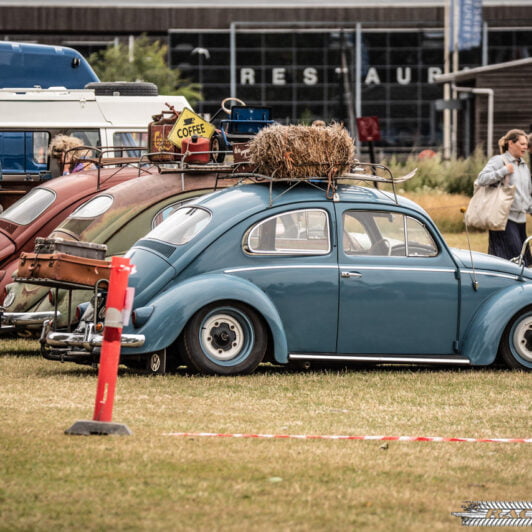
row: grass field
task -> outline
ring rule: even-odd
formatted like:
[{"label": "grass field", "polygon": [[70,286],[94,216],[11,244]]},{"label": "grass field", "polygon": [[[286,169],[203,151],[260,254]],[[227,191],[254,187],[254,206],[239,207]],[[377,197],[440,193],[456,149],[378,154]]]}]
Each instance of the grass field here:
[{"label": "grass field", "polygon": [[[0,531],[91,530],[308,531],[313,530],[462,530],[460,519],[450,512],[459,512],[464,501],[530,501],[532,491],[530,443],[455,443],[211,438],[169,436],[171,432],[204,432],[288,434],[426,436],[490,438],[532,438],[531,408],[532,374],[495,369],[361,368],[298,372],[263,365],[255,375],[231,378],[190,376],[183,372],[162,377],[150,377],[120,369],[113,421],[128,425],[133,436],[66,436],[63,432],[77,420],[92,418],[97,376],[93,368],[46,361],[38,356],[37,341],[1,340],[0,353]],[[447,235],[451,245],[464,246],[464,234]],[[486,234],[477,234],[484,238],[473,245],[485,251]]]}]

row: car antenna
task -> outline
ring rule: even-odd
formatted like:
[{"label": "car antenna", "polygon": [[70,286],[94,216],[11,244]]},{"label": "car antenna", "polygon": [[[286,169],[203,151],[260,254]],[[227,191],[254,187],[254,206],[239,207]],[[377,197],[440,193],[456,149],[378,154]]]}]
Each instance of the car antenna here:
[{"label": "car antenna", "polygon": [[[476,275],[476,271],[475,269],[473,256],[471,247],[469,235],[468,225],[464,217],[464,222],[465,228],[468,247],[470,255],[472,271],[472,286],[475,291],[479,290],[478,289],[479,285]],[[463,213],[467,210],[463,207],[459,210]]]}]

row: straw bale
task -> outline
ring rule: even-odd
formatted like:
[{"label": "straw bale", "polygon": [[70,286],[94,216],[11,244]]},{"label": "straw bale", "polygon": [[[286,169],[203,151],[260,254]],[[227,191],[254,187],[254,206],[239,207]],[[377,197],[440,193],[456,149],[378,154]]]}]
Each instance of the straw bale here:
[{"label": "straw bale", "polygon": [[355,160],[355,153],[354,142],[345,128],[340,123],[324,127],[293,125],[273,125],[263,129],[251,140],[249,149],[250,160],[258,173],[281,179],[299,179],[309,177],[335,177],[348,171]]}]

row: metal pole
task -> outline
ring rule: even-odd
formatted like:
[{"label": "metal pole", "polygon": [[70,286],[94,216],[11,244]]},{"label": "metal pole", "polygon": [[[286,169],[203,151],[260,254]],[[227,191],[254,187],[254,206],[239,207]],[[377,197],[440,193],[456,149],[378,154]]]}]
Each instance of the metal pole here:
[{"label": "metal pole", "polygon": [[[355,113],[356,117],[362,116],[361,103],[362,93],[361,95],[362,79],[361,81],[362,75],[362,28],[360,23],[356,23],[356,28],[355,72],[356,73],[355,80]],[[356,137],[356,153],[360,154],[361,145],[357,134]],[[356,135],[353,131],[351,135]]]},{"label": "metal pole", "polygon": [[[458,41],[460,18],[460,11],[457,0],[452,0],[453,10],[453,61],[452,68],[454,73],[458,72],[459,68],[459,60]],[[457,153],[457,144],[458,112],[455,108],[452,112],[451,147],[451,157],[456,159]],[[452,98],[457,100],[457,92],[453,90],[452,94]]]},{"label": "metal pole", "polygon": [[484,22],[483,26],[482,45],[482,65],[484,66],[488,65],[488,23]]},{"label": "metal pole", "polygon": [[[444,74],[450,74],[450,41],[451,37],[450,34],[450,4],[451,0],[449,0],[445,3],[444,14],[444,23],[445,27],[444,36]],[[443,156],[444,160],[450,159],[451,150],[450,149],[451,142],[450,127],[450,109],[444,109],[443,114]],[[450,83],[444,83],[444,101],[450,101]]]},{"label": "metal pole", "polygon": [[456,87],[453,83],[453,91],[458,92],[464,92],[476,94],[483,94],[488,96],[487,115],[487,140],[486,153],[488,157],[492,157],[493,153],[493,133],[494,111],[494,90],[489,88]]},{"label": "metal pole", "polygon": [[237,97],[236,67],[236,22],[232,22],[230,25],[230,95],[233,99]]}]

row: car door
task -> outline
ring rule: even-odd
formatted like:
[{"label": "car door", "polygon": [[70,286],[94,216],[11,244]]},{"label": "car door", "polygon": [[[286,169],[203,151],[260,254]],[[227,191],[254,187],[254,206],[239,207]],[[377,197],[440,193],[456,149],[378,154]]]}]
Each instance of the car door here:
[{"label": "car door", "polygon": [[[277,309],[286,334],[289,351],[293,353],[334,353],[336,342],[338,279],[337,252],[333,231],[334,223],[333,212],[328,205],[322,207],[296,208],[258,217],[246,231],[243,241],[244,261],[240,258],[238,267],[224,269],[228,273],[245,278],[265,292]],[[220,249],[229,249],[229,241],[235,241],[234,234],[228,234],[226,239],[219,239],[215,254],[221,258]],[[213,263],[209,249],[202,255]]]},{"label": "car door", "polygon": [[397,211],[354,208],[337,203],[339,255],[339,311],[337,354],[379,354],[440,355],[453,353],[458,335],[459,285],[456,274],[456,265],[437,236],[433,235],[422,219]]}]

